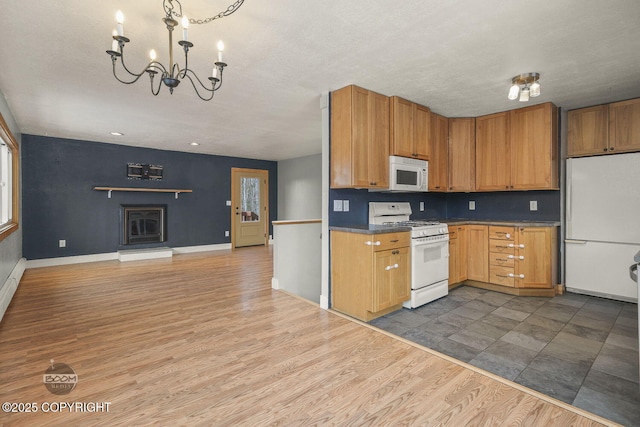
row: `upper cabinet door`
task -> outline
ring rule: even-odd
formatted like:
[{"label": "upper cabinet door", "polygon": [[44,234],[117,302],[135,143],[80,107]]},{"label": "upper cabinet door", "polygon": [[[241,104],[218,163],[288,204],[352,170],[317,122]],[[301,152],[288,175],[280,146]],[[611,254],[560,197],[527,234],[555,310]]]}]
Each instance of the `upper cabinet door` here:
[{"label": "upper cabinet door", "polygon": [[414,109],[414,134],[413,132],[414,140],[414,157],[419,159],[426,160],[430,160],[431,144],[431,113],[429,108],[421,105],[415,104]]},{"label": "upper cabinet door", "polygon": [[448,118],[431,112],[431,129],[430,158],[428,168],[428,181],[429,191],[439,191],[443,192],[447,191],[448,183],[448,144],[449,122]]},{"label": "upper cabinet door", "polygon": [[332,92],[331,97],[331,165],[330,169],[331,179],[331,188],[388,188],[389,170],[388,162],[389,150],[389,100],[386,96],[352,85]]},{"label": "upper cabinet door", "polygon": [[569,111],[568,116],[567,153],[569,157],[599,154],[606,154],[608,151],[609,127],[609,110],[608,105],[600,105],[592,107]]},{"label": "upper cabinet door", "polygon": [[448,146],[449,156],[449,191],[475,191],[475,118],[449,118],[449,142]]},{"label": "upper cabinet door", "polygon": [[609,104],[609,153],[636,151],[640,151],[640,98],[636,99]]},{"label": "upper cabinet door", "polygon": [[389,97],[373,92],[369,92],[370,110],[370,140],[368,146],[368,172],[369,188],[389,188],[389,135],[390,131],[389,118]]},{"label": "upper cabinet door", "polygon": [[512,187],[511,182],[510,116],[508,111],[476,118],[476,190],[483,191],[492,191],[507,190]]},{"label": "upper cabinet door", "polygon": [[543,189],[558,189],[558,156],[557,133],[557,108],[550,102],[510,111],[511,129],[511,144],[512,174],[511,178],[513,189],[520,190]]},{"label": "upper cabinet door", "polygon": [[414,116],[414,103],[393,95],[390,99],[391,124],[390,122],[390,136],[391,154],[404,157],[413,157],[414,152],[413,148]]}]

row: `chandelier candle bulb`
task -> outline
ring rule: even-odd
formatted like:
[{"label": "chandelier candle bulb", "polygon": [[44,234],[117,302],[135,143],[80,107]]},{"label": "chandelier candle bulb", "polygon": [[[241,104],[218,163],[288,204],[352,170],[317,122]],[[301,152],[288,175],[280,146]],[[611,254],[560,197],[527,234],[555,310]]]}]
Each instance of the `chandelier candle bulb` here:
[{"label": "chandelier candle bulb", "polygon": [[224,44],[222,41],[218,41],[217,45],[218,51],[218,62],[222,62],[222,53],[224,50]]},{"label": "chandelier candle bulb", "polygon": [[116,14],[116,19],[117,23],[116,27],[118,36],[124,36],[123,27],[124,16],[122,12],[123,11],[118,10]]},{"label": "chandelier candle bulb", "polygon": [[[118,41],[114,38],[112,41],[112,46],[111,50],[115,52],[118,52],[119,44],[118,46]],[[112,35],[112,36],[116,37],[118,35],[116,30],[114,28]]]},{"label": "chandelier candle bulb", "polygon": [[150,58],[153,63],[156,60],[157,56],[156,51],[153,49],[151,49],[149,55]]},{"label": "chandelier candle bulb", "polygon": [[217,78],[217,67],[218,66],[214,65],[212,71],[212,76],[213,78]]},{"label": "chandelier candle bulb", "polygon": [[182,17],[183,36],[183,40],[185,41],[188,41],[188,31],[189,21],[186,15]]}]

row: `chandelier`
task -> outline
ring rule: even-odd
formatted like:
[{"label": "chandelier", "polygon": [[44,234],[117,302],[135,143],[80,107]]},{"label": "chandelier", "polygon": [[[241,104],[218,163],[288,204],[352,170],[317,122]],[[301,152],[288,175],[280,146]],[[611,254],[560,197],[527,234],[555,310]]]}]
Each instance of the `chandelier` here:
[{"label": "chandelier", "polygon": [[538,81],[540,77],[539,73],[532,72],[534,73],[529,73],[521,74],[512,78],[512,85],[509,90],[508,99],[513,100],[518,99],[522,102],[528,102],[530,97],[536,97],[540,95],[540,85]]},{"label": "chandelier", "polygon": [[[194,46],[188,39],[188,27],[190,23],[197,24],[203,24],[232,14],[241,6],[244,0],[238,0],[222,12],[212,17],[201,20],[188,19],[182,12],[181,3],[177,0],[163,0],[163,7],[166,15],[162,20],[165,24],[168,32],[169,48],[169,62],[168,67],[156,60],[157,54],[153,48],[150,52],[150,61],[140,73],[132,72],[125,63],[124,56],[124,47],[131,40],[124,36],[123,22],[125,18],[120,10],[116,15],[116,28],[113,32],[113,40],[111,49],[106,51],[110,56],[113,67],[113,76],[120,82],[126,84],[132,84],[136,82],[146,73],[150,79],[151,92],[155,97],[159,94],[162,83],[168,87],[171,94],[181,81],[186,79],[190,82],[199,98],[205,101],[211,100],[215,92],[221,88],[223,70],[227,65],[222,59],[222,53],[225,45],[220,40],[217,45],[218,51],[217,60],[213,64],[211,76],[207,78],[210,84],[205,84],[188,66],[188,50]],[[182,39],[177,43],[184,49],[184,68],[174,61],[173,47],[173,32],[178,23],[174,17],[182,17]],[[119,58],[122,68],[128,75],[124,79],[119,77],[116,72],[116,65]],[[160,73],[159,80],[154,78]]]}]

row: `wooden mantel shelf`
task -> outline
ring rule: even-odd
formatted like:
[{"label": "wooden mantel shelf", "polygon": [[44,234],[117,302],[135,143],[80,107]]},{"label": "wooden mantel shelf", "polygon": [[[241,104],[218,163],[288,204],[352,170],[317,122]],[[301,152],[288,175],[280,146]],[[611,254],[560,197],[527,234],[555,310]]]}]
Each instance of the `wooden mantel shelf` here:
[{"label": "wooden mantel shelf", "polygon": [[99,191],[108,191],[108,198],[112,198],[111,197],[113,191],[130,192],[151,192],[170,193],[174,193],[177,200],[179,193],[192,193],[194,190],[186,189],[174,189],[152,188],[147,188],[125,187],[94,187],[94,190]]}]

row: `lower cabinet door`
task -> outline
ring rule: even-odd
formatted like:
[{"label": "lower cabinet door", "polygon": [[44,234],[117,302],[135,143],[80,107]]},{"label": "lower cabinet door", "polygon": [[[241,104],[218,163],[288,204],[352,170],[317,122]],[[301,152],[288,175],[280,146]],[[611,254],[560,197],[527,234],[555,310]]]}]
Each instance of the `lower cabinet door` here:
[{"label": "lower cabinet door", "polygon": [[374,254],[374,283],[372,295],[371,307],[370,311],[374,313],[402,303],[410,298],[410,268],[409,247],[405,247],[395,249],[377,252]]}]

